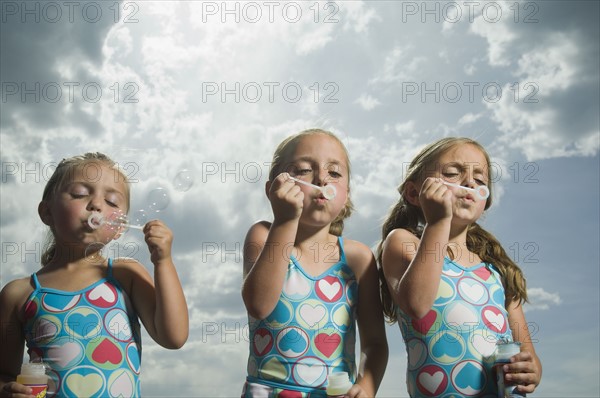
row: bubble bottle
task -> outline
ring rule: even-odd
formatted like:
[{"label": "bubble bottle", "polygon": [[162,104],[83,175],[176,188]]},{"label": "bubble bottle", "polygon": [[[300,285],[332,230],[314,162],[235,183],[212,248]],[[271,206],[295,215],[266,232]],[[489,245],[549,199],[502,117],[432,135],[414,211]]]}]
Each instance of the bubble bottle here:
[{"label": "bubble bottle", "polygon": [[31,388],[32,392],[31,394],[37,398],[44,398],[46,395],[48,378],[45,372],[45,365],[42,363],[24,363],[21,367],[21,373],[16,377],[16,382]]},{"label": "bubble bottle", "polygon": [[516,385],[507,385],[504,381],[504,374],[503,365],[510,363],[510,358],[520,352],[520,343],[503,339],[499,339],[496,344],[495,363],[498,391],[498,398],[517,398],[524,397],[527,395],[518,391]]},{"label": "bubble bottle", "polygon": [[338,372],[332,373],[328,376],[328,383],[326,389],[327,396],[330,398],[339,398],[344,397],[353,385],[350,380],[347,372]]}]

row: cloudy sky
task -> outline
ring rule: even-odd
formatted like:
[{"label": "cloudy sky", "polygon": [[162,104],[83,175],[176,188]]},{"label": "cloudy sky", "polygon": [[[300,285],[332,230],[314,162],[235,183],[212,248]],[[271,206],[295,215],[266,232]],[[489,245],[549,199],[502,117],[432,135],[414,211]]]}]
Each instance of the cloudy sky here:
[{"label": "cloudy sky", "polygon": [[[404,1],[273,2],[129,1],[2,1],[0,28],[1,132],[1,284],[37,271],[45,230],[35,211],[45,183],[60,159],[88,151],[103,151],[118,161],[132,181],[132,217],[140,222],[159,216],[175,231],[175,260],[186,292],[191,318],[190,340],[180,352],[161,349],[145,335],[142,386],[146,396],[239,396],[244,379],[248,345],[247,319],[240,295],[242,269],[241,246],[249,224],[272,216],[263,188],[273,150],[286,135],[318,126],[336,132],[347,146],[352,160],[352,195],[357,210],[348,223],[345,236],[374,246],[380,237],[380,223],[397,197],[396,189],[411,158],[424,144],[451,134],[477,138],[491,153],[498,196],[482,222],[526,273],[530,302],[525,311],[544,369],[538,397],[599,397],[599,196],[599,3],[595,1],[420,2]],[[405,396],[405,348],[396,324],[387,328],[391,356],[379,396]],[[104,251],[111,256],[132,256],[152,268],[140,234],[132,230]]]}]

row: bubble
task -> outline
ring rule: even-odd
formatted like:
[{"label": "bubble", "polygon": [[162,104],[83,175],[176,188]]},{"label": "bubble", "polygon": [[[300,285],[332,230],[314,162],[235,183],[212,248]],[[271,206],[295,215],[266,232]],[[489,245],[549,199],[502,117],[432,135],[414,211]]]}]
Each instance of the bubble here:
[{"label": "bubble", "polygon": [[146,224],[147,222],[147,217],[146,212],[142,209],[134,211],[130,214],[129,219],[130,224],[135,225],[142,226]]},{"label": "bubble", "polygon": [[188,169],[184,169],[178,172],[173,181],[174,188],[178,191],[185,192],[189,190],[193,186],[194,182],[194,177],[191,171],[187,170]]},{"label": "bubble", "polygon": [[151,191],[150,191],[147,198],[149,203],[148,208],[150,211],[159,212],[164,209],[169,205],[170,201],[169,194],[168,196],[168,191],[162,188],[157,188]]}]

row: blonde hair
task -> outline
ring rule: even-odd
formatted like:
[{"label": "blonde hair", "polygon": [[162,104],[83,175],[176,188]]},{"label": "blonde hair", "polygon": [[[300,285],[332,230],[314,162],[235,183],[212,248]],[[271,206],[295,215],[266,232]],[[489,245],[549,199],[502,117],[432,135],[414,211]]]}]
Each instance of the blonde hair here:
[{"label": "blonde hair", "polygon": [[[129,182],[126,175],[119,167],[117,163],[104,154],[97,152],[92,152],[64,159],[60,162],[45,186],[42,197],[42,201],[50,202],[64,185],[74,177],[74,172],[79,168],[91,163],[102,163],[113,169],[121,175],[125,182],[126,209],[129,209],[130,203],[130,197]],[[54,231],[50,229],[44,246],[44,250],[41,257],[41,262],[42,266],[48,264],[52,259],[56,252],[56,244],[54,236]]]},{"label": "blonde hair", "polygon": [[[436,163],[442,154],[454,147],[467,144],[477,147],[483,154],[487,163],[486,172],[488,178],[490,194],[486,201],[485,207],[486,211],[492,204],[493,192],[489,153],[477,141],[463,137],[446,137],[431,144],[422,149],[409,165],[405,179],[398,188],[400,195],[398,202],[392,207],[382,226],[382,237],[377,248],[377,259],[380,266],[379,271],[382,301],[385,315],[389,322],[393,323],[397,321],[396,309],[383,273],[382,260],[383,242],[391,231],[398,228],[406,229],[420,238],[425,220],[421,208],[410,203],[405,198],[406,183],[410,181],[414,183],[421,181],[426,177],[425,173],[440,165]],[[497,239],[478,224],[474,223],[468,227],[467,236],[467,249],[480,257],[483,262],[493,264],[498,270],[501,276],[505,290],[505,306],[514,301],[522,302],[527,300],[526,282],[521,270],[517,265],[507,254]],[[450,257],[455,258],[452,251],[448,246],[448,253]]]},{"label": "blonde hair", "polygon": [[[303,138],[314,135],[319,134],[325,135],[330,137],[337,141],[344,152],[346,159],[348,174],[348,185],[350,181],[350,162],[348,152],[345,146],[339,138],[331,132],[320,129],[309,129],[288,137],[281,142],[277,147],[274,153],[269,173],[269,181],[273,181],[279,174],[286,171],[290,164],[290,159],[298,144]],[[341,236],[344,226],[344,219],[348,218],[353,213],[354,207],[349,195],[344,207],[333,221],[330,226],[329,232],[334,235]]]}]

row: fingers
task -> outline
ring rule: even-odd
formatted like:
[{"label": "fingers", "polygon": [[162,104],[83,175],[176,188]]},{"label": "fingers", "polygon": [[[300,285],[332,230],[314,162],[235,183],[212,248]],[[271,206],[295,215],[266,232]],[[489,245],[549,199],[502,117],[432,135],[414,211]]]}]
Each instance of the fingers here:
[{"label": "fingers", "polygon": [[444,184],[440,178],[436,178],[428,177],[423,183],[421,190],[420,195],[423,196],[434,199],[437,198],[441,198],[445,196],[446,192],[450,191],[446,185]]},{"label": "fingers", "polygon": [[271,185],[270,190],[270,194],[282,199],[288,197],[297,197],[302,191],[297,185],[290,177],[289,173],[280,173],[275,179]]},{"label": "fingers", "polygon": [[503,365],[503,369],[507,383],[517,385],[519,391],[529,393],[533,392],[539,383],[539,374],[536,363],[533,360],[532,354],[526,351],[523,351],[511,357],[511,363]]},{"label": "fingers", "polygon": [[171,247],[173,239],[172,231],[160,220],[153,220],[145,224],[144,228],[145,240],[151,254],[151,260],[155,261],[169,257],[171,254]]},{"label": "fingers", "polygon": [[425,218],[428,223],[434,222],[443,219],[447,219],[452,217],[452,194],[446,185],[441,182],[441,179],[429,177],[423,182],[419,196],[419,202],[423,211]]},{"label": "fingers", "polygon": [[351,388],[344,396],[350,398],[365,398],[368,396],[367,395],[359,384],[354,384]]},{"label": "fingers", "polygon": [[31,388],[21,384],[14,382],[9,382],[3,386],[0,390],[0,397],[5,398],[3,397],[10,398],[27,398],[32,397],[32,392]]},{"label": "fingers", "polygon": [[269,189],[269,198],[274,215],[275,220],[289,220],[299,218],[301,214],[303,207],[304,194],[300,188],[290,177],[288,173],[280,173],[272,182]]}]

